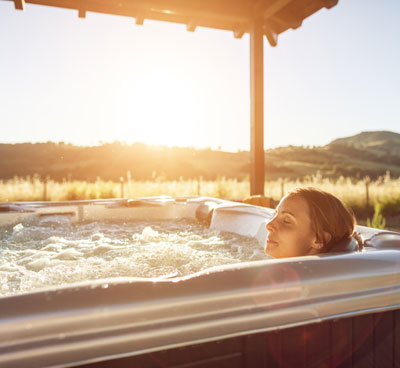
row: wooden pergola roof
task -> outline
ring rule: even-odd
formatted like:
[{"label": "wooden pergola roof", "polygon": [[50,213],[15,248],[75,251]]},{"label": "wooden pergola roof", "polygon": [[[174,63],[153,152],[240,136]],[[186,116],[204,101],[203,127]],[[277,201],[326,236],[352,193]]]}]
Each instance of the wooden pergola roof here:
[{"label": "wooden pergola roof", "polygon": [[193,31],[198,27],[206,27],[232,31],[236,38],[241,38],[244,33],[250,33],[254,18],[261,18],[263,33],[271,45],[275,46],[277,42],[277,36],[288,29],[295,29],[302,25],[303,20],[322,8],[330,8],[336,5],[339,0],[10,0],[15,2],[15,8],[23,10],[26,3],[50,6],[77,10],[79,17],[85,17],[87,12],[93,12],[125,16],[135,18],[137,24],[143,24],[145,19],[164,21],[185,24],[188,31]]},{"label": "wooden pergola roof", "polygon": [[196,27],[207,27],[232,31],[235,38],[241,38],[245,32],[250,34],[250,91],[251,115],[250,120],[251,142],[251,194],[264,194],[264,102],[264,87],[263,37],[266,37],[271,46],[276,46],[278,35],[290,28],[295,29],[299,27],[306,18],[323,8],[331,8],[337,4],[339,0],[8,0],[14,2],[16,9],[24,10],[25,3],[51,6],[70,9],[76,9],[78,16],[84,18],[87,12],[93,12],[125,16],[135,18],[136,24],[141,25],[147,19],[172,22],[186,25],[188,31],[195,31]]}]

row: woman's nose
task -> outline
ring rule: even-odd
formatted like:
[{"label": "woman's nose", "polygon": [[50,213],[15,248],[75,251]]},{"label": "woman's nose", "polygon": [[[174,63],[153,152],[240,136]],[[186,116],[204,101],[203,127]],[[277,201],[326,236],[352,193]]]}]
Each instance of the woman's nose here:
[{"label": "woman's nose", "polygon": [[269,232],[274,232],[276,229],[274,221],[274,219],[271,219],[268,223],[267,221],[266,228]]}]

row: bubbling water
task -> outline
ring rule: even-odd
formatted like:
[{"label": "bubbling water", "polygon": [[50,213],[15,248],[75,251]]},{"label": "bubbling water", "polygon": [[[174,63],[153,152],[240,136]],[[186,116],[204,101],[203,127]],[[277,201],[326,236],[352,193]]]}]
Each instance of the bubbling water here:
[{"label": "bubbling water", "polygon": [[266,259],[262,248],[256,239],[210,229],[195,221],[185,220],[142,222],[118,222],[106,221],[77,224],[72,224],[69,219],[62,216],[54,216],[50,218],[34,218],[0,231],[0,296],[14,295],[39,289],[57,286],[75,282],[117,277],[141,277],[148,278],[185,276],[214,266]]}]

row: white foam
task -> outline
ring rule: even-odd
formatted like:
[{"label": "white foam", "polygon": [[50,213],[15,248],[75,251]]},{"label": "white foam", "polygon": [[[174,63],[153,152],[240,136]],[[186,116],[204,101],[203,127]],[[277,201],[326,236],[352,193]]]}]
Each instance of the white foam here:
[{"label": "white foam", "polygon": [[66,283],[115,277],[154,277],[165,278],[186,275],[216,266],[266,258],[257,240],[230,233],[224,233],[204,227],[198,223],[184,220],[155,222],[151,223],[139,222],[124,223],[100,222],[72,225],[69,220],[53,218],[42,219],[16,225],[11,229],[0,230],[0,296],[12,295],[48,287],[55,287]]},{"label": "white foam", "polygon": [[66,249],[68,250],[64,250],[58,253],[54,258],[64,260],[75,260],[81,258],[84,254],[75,250],[76,249]]},{"label": "white foam", "polygon": [[153,230],[150,226],[146,226],[143,230],[141,234],[143,240],[147,242],[149,242],[153,240],[157,241],[159,239],[160,235],[158,232]]},{"label": "white foam", "polygon": [[43,257],[42,258],[34,260],[26,264],[25,266],[28,270],[39,271],[46,267],[47,266],[49,266],[51,262],[49,259],[50,258]]}]

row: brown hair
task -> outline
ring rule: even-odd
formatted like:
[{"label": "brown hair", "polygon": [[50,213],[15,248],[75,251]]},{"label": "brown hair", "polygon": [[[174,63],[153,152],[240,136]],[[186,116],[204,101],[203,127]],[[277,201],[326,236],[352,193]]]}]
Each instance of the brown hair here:
[{"label": "brown hair", "polygon": [[328,232],[332,237],[323,247],[322,252],[329,252],[333,246],[343,240],[355,236],[360,250],[362,246],[355,235],[354,231],[356,224],[356,220],[352,211],[344,205],[342,201],[333,195],[329,193],[313,187],[303,187],[294,189],[288,193],[288,197],[299,196],[306,200],[309,206],[311,221],[311,225],[317,236],[317,240],[324,241],[324,232]]}]

